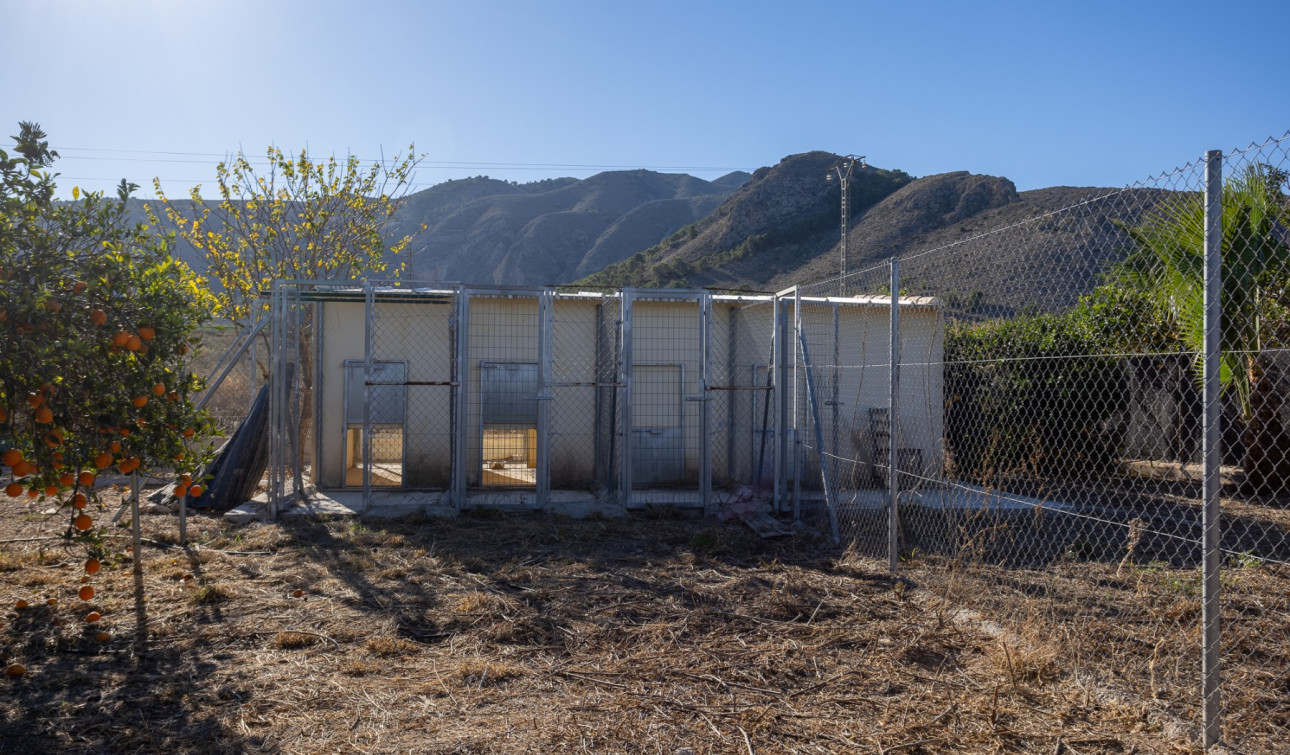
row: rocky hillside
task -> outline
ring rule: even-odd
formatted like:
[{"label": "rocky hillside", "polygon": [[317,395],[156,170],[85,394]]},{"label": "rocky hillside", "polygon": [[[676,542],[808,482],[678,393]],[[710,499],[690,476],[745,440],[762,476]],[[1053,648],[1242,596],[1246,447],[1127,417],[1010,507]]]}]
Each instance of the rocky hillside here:
[{"label": "rocky hillside", "polygon": [[[957,171],[913,180],[902,172],[869,168],[853,179],[848,240],[848,270],[854,272],[885,265],[889,257],[954,246],[905,265],[903,289],[946,297],[961,311],[971,309],[981,314],[1003,314],[1021,309],[1059,309],[1069,306],[1100,281],[1100,274],[1127,251],[1126,237],[1117,221],[1132,221],[1129,210],[1148,211],[1164,194],[1148,190],[1116,191],[1113,201],[1089,203],[1078,210],[1049,217],[1050,213],[1112,192],[1108,189],[1058,187],[1018,193],[1009,179]],[[819,152],[788,156],[775,167],[761,169],[709,217],[645,251],[583,279],[584,284],[704,287],[770,291],[837,276],[840,267],[839,186],[823,179],[836,156]],[[886,271],[853,279],[852,290],[884,290]],[[1030,220],[1019,229],[1001,230]]]},{"label": "rocky hillside", "polygon": [[392,229],[397,234],[413,232],[425,224],[408,249],[409,278],[514,285],[556,284],[587,275],[652,245],[681,228],[707,216],[750,176],[734,173],[710,183],[688,175],[639,170],[606,172],[582,180],[566,178],[527,184],[514,184],[482,178],[448,182],[411,196]]}]

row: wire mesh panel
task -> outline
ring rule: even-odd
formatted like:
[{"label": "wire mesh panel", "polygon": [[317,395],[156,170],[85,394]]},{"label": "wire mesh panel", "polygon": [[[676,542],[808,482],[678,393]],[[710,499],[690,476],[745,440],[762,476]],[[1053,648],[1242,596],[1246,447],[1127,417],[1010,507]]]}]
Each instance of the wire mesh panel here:
[{"label": "wire mesh panel", "polygon": [[[447,491],[452,485],[453,406],[456,292],[441,285],[401,282],[396,286],[370,288],[366,309],[367,347],[363,356],[360,386],[354,386],[354,362],[348,360],[341,452],[344,486],[362,485],[366,490],[385,489]],[[354,326],[347,308],[338,307],[329,324],[337,330],[329,339],[332,360],[352,347],[350,333]]]},{"label": "wire mesh panel", "polygon": [[[1221,670],[1221,690],[1213,679],[1211,704],[1223,711],[1222,740],[1243,752],[1284,746],[1290,724],[1290,518],[1285,515],[1290,501],[1290,195],[1290,141],[1285,137],[1212,158],[1221,165],[1221,205],[1211,207],[1211,242],[1221,243],[1219,304],[1207,315],[1218,318],[1218,390],[1222,392],[1221,472],[1211,483],[1222,500],[1217,532],[1207,533],[1217,545],[1206,602],[1213,600],[1215,625],[1205,627],[1217,649],[1205,660]],[[1165,242],[1187,249],[1187,257],[1177,252],[1158,267],[1172,272],[1196,251],[1195,200],[1175,203],[1142,233],[1142,246],[1158,257]],[[1194,279],[1174,274],[1165,278],[1180,302],[1191,302]],[[1221,211],[1221,228],[1212,229],[1212,218]],[[1177,312],[1178,319],[1194,317],[1191,309]]]},{"label": "wire mesh panel", "polygon": [[518,289],[489,291],[477,290],[470,291],[468,363],[464,372],[468,382],[466,423],[469,436],[467,455],[467,484],[472,489],[499,493],[507,491],[533,491],[533,496],[477,498],[478,503],[504,502],[536,505],[540,470],[539,450],[541,402],[543,398],[539,345],[543,291]]},{"label": "wire mesh panel", "polygon": [[597,294],[569,294],[554,297],[551,324],[551,384],[550,487],[566,495],[573,492],[605,495],[610,488],[613,394],[617,368],[614,324],[617,320],[618,301]]},{"label": "wire mesh panel", "polygon": [[625,502],[633,507],[660,506],[705,507],[708,503],[710,463],[708,415],[707,409],[709,298],[703,293],[626,290],[623,301],[625,329],[623,367],[625,379],[623,472]]},{"label": "wire mesh panel", "polygon": [[746,512],[762,509],[773,495],[774,465],[774,428],[772,371],[773,303],[766,297],[718,296],[714,298],[710,325],[711,345],[709,353],[711,438],[710,445],[713,487],[713,504],[718,516],[738,516]]},{"label": "wire mesh panel", "polygon": [[[1148,721],[1184,721],[1205,745],[1224,740],[1256,749],[1274,747],[1290,718],[1283,682],[1290,669],[1287,519],[1279,513],[1290,496],[1290,449],[1285,350],[1290,254],[1286,145],[1278,140],[1227,155],[1216,183],[1217,156],[1121,191],[1064,190],[1052,194],[1068,201],[1007,227],[926,250],[876,268],[801,287],[798,381],[814,384],[793,402],[797,428],[811,428],[800,487],[809,501],[814,462],[833,469],[820,480],[836,482],[840,530],[851,544],[926,576],[938,591],[999,627],[1002,639],[1049,658],[1051,673],[1094,679],[1124,699],[1140,701]],[[861,313],[868,298],[877,317],[840,325],[833,343],[825,297],[843,289]],[[884,547],[880,522],[852,503],[894,495],[899,505],[886,509],[892,537]],[[899,292],[894,343],[880,312],[894,285]]]},{"label": "wire mesh panel", "polygon": [[305,362],[301,357],[302,332],[307,322],[307,315],[299,287],[289,282],[276,282],[271,293],[269,352],[270,366],[269,403],[269,458],[267,474],[269,485],[268,493],[271,512],[273,516],[303,496],[308,432],[302,413],[302,377]]}]

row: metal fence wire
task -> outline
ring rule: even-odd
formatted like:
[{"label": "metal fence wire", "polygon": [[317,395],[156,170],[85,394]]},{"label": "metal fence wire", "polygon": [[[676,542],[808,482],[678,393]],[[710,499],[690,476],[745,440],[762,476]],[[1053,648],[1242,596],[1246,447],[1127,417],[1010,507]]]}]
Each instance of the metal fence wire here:
[{"label": "metal fence wire", "polygon": [[[1011,225],[796,289],[795,427],[804,452],[795,484],[829,488],[823,504],[852,548],[927,578],[948,600],[988,618],[1003,642],[1044,649],[1030,654],[1028,675],[1080,675],[1104,693],[1140,699],[1149,726],[1191,726],[1202,743],[1276,749],[1290,726],[1290,516],[1290,295],[1290,200],[1287,196],[1288,142],[1283,138],[1206,159],[1120,191],[1072,197],[1072,203]],[[850,337],[839,339],[828,297],[842,294],[886,311],[885,323],[856,317]]]}]

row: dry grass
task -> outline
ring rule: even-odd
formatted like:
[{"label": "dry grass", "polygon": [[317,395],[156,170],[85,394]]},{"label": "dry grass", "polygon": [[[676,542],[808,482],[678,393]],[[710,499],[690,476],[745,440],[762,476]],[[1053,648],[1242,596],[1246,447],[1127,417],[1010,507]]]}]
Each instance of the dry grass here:
[{"label": "dry grass", "polygon": [[[35,608],[0,611],[0,654],[28,665],[26,678],[0,681],[0,740],[6,750],[36,752],[591,752],[724,753],[829,752],[946,753],[979,752],[1110,753],[1195,751],[1190,710],[1171,697],[1191,671],[1178,660],[1195,654],[1191,589],[1177,571],[1131,567],[1116,580],[1116,565],[1070,564],[1044,573],[960,568],[928,558],[897,582],[882,567],[809,536],[767,543],[740,527],[666,518],[587,521],[526,517],[364,522],[306,520],[233,528],[212,517],[190,520],[193,548],[146,548],[147,643],[136,646],[130,562],[124,557],[94,580],[110,643],[96,644],[81,617],[90,608],[75,599],[81,555],[46,541],[0,545],[0,606],[25,596]],[[1251,629],[1231,657],[1251,657],[1241,711],[1260,711],[1241,720],[1267,736],[1286,721],[1284,650],[1272,649]],[[1283,577],[1261,566],[1231,577],[1239,610],[1255,611],[1284,640],[1286,607],[1266,592]],[[0,517],[14,538],[39,535],[44,524],[5,502]],[[160,544],[176,530],[174,517],[150,516],[144,534]],[[1247,751],[1274,751],[1277,739],[1253,737]],[[1135,625],[1144,610],[1157,617],[1151,625]]]}]

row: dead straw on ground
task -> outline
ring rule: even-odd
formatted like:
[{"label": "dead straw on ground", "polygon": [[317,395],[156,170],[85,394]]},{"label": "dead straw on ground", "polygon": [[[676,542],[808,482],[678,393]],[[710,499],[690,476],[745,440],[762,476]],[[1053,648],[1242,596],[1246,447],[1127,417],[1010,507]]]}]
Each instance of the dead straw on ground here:
[{"label": "dead straw on ground", "polygon": [[[1195,751],[1194,722],[1172,700],[1169,686],[1183,681],[1164,672],[1164,661],[1189,648],[1186,636],[1165,648],[1154,636],[1130,644],[1109,616],[1091,626],[1078,617],[1080,589],[1107,589],[1074,574],[1043,577],[1046,588],[1070,593],[1027,618],[990,607],[1008,599],[999,576],[929,563],[894,579],[883,568],[807,533],[781,541],[763,541],[739,525],[669,518],[575,521],[546,516],[467,516],[454,520],[367,521],[306,519],[233,527],[212,516],[193,519],[189,548],[151,547],[145,551],[147,643],[136,645],[128,554],[94,580],[99,594],[89,606],[75,600],[81,556],[49,542],[11,543],[0,553],[1,653],[29,668],[25,677],[0,681],[0,742],[21,751],[348,752],[954,753],[975,752],[1113,753]],[[33,536],[43,525],[19,506],[7,504],[1,515],[15,536]],[[146,516],[145,535],[160,544],[175,543],[174,517]],[[81,618],[90,608],[101,611],[112,640],[97,644]],[[1153,660],[1166,695],[1141,694],[1136,678]],[[1126,654],[1098,659],[1088,632],[1106,633],[1106,651]],[[1029,575],[1010,574],[1012,594],[1024,593]],[[35,607],[19,613],[7,608],[24,595]],[[1138,591],[1125,588],[1124,600],[1141,602]],[[1269,621],[1287,609],[1268,605]]]}]

